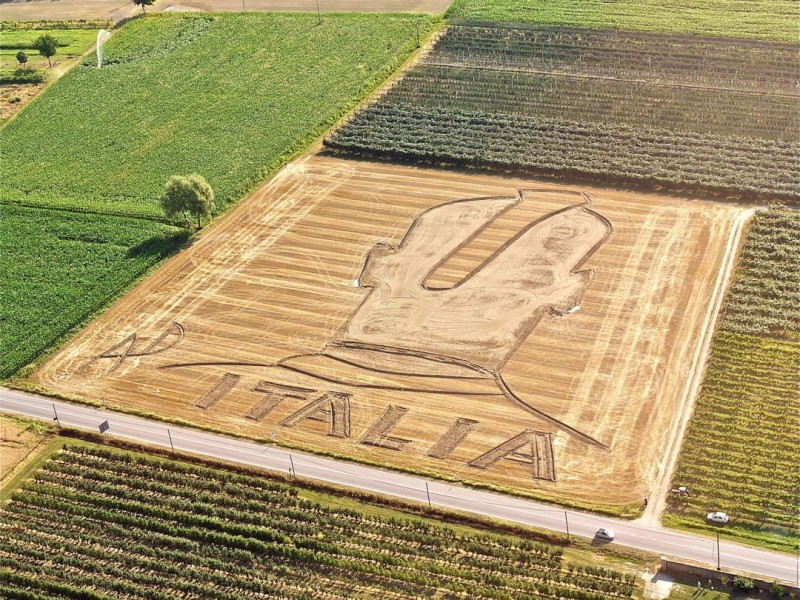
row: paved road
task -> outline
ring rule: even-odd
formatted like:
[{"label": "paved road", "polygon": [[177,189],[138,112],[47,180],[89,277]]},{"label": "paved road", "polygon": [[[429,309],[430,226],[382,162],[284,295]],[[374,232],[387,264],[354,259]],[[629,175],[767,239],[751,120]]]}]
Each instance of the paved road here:
[{"label": "paved road", "polygon": [[[705,537],[670,531],[659,527],[571,511],[508,496],[453,485],[282,449],[266,445],[170,425],[117,413],[52,400],[47,398],[0,388],[0,410],[50,420],[57,414],[61,425],[97,430],[100,423],[107,420],[111,426],[107,434],[169,448],[170,439],[176,450],[286,473],[292,470],[299,476],[424,503],[429,501],[434,505],[565,533],[568,524],[570,534],[591,538],[598,527],[609,527],[618,534],[615,543],[660,554],[717,565],[716,541]],[[721,566],[795,584],[800,583],[798,557],[754,549],[724,541],[720,544]]]}]

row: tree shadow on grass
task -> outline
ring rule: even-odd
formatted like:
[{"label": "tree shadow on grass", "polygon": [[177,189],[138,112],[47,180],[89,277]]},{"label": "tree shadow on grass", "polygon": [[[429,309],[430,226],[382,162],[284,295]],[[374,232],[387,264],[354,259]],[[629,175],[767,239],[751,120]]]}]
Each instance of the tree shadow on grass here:
[{"label": "tree shadow on grass", "polygon": [[187,230],[181,230],[174,233],[151,237],[130,248],[127,253],[127,257],[132,258],[166,258],[191,245],[191,231]]}]

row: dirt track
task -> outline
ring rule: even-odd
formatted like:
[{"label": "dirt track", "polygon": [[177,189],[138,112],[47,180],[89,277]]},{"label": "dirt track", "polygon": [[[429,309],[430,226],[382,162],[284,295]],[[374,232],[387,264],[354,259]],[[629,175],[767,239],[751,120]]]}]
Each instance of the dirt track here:
[{"label": "dirt track", "polygon": [[[142,11],[130,2],[119,0],[28,0],[4,2],[0,9],[1,20],[21,21],[67,19],[107,19],[117,22]],[[317,12],[317,0],[239,0],[157,0],[152,7],[147,8],[148,12],[166,10],[197,10],[215,12],[240,12],[244,10],[250,12]],[[439,14],[447,9],[452,0],[320,0],[321,12],[405,12]]]},{"label": "dirt track", "polygon": [[[34,382],[59,393],[194,421],[245,434],[281,440],[370,460],[536,491],[552,496],[605,504],[639,502],[655,481],[703,328],[733,222],[742,208],[631,193],[568,187],[534,181],[317,157],[296,161],[202,235],[193,247],[171,260],[50,359],[33,376]],[[466,282],[484,277],[478,289],[464,291]],[[418,234],[419,247],[411,256],[403,254]],[[480,197],[483,202],[445,204]]]}]

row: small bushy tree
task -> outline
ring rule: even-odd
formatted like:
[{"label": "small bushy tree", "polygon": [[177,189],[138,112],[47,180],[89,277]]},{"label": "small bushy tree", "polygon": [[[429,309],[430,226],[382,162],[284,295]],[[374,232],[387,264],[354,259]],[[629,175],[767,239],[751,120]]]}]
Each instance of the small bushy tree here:
[{"label": "small bushy tree", "polygon": [[58,44],[57,40],[51,34],[44,34],[36,39],[34,43],[34,47],[43,57],[47,58],[49,66],[52,67],[51,58],[57,53]]},{"label": "small bushy tree", "polygon": [[144,15],[145,12],[146,14],[145,7],[146,6],[151,6],[154,2],[154,0],[133,0],[134,4],[141,7]]},{"label": "small bushy tree", "polygon": [[771,584],[770,592],[774,598],[779,599],[785,595],[786,591],[786,587],[779,582],[775,581]]},{"label": "small bushy tree", "polygon": [[182,215],[187,223],[191,222],[188,217],[192,216],[197,219],[197,229],[201,228],[201,220],[209,216],[214,208],[214,194],[210,185],[201,175],[194,173],[186,176],[173,176],[167,181],[164,194],[160,201],[167,217],[172,218]]},{"label": "small bushy tree", "polygon": [[755,587],[755,582],[751,579],[747,577],[742,576],[738,576],[734,578],[733,583],[734,587],[738,588],[745,591],[752,591]]},{"label": "small bushy tree", "polygon": [[16,59],[18,63],[21,68],[28,62],[28,58],[27,54],[23,51],[19,51],[16,55]]}]

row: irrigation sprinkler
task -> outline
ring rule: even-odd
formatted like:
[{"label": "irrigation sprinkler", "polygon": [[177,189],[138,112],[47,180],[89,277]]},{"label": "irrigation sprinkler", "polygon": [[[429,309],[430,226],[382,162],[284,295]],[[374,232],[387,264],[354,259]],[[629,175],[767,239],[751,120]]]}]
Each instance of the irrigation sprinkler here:
[{"label": "irrigation sprinkler", "polygon": [[97,64],[98,68],[102,67],[103,55],[103,46],[110,37],[111,36],[110,32],[109,32],[104,29],[102,29],[97,33],[96,44]]}]

